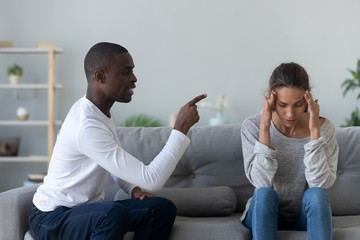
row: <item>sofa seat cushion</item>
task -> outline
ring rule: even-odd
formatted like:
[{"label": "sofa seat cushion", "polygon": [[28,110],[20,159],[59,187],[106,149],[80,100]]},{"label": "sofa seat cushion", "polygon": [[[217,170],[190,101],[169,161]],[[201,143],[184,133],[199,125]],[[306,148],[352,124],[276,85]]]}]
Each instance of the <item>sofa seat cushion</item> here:
[{"label": "sofa seat cushion", "polygon": [[[220,239],[225,240],[240,240],[251,239],[251,235],[249,230],[241,224],[240,219],[241,213],[237,213],[227,217],[198,218],[177,216],[170,237],[171,240],[181,240],[186,239],[199,240],[203,240],[205,235],[207,240],[216,240]],[[354,239],[359,239],[360,233],[360,215],[354,216],[333,216],[333,240]],[[307,240],[307,231],[278,231],[278,240]],[[130,232],[123,238],[126,240],[132,239],[134,233]],[[33,240],[33,238],[28,231],[23,240]]]},{"label": "sofa seat cushion", "polygon": [[187,217],[177,216],[171,233],[170,240],[183,240],[185,239],[200,240],[208,239],[207,240],[251,240],[251,234],[249,230],[240,222],[241,213],[236,213],[226,217]]}]

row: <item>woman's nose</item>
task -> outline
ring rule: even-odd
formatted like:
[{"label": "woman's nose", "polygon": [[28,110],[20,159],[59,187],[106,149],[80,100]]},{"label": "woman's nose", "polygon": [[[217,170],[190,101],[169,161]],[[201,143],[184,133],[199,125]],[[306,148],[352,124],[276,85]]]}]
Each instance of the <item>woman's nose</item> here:
[{"label": "woman's nose", "polygon": [[286,116],[289,118],[287,119],[292,119],[294,115],[294,110],[291,108],[289,108],[286,113]]}]

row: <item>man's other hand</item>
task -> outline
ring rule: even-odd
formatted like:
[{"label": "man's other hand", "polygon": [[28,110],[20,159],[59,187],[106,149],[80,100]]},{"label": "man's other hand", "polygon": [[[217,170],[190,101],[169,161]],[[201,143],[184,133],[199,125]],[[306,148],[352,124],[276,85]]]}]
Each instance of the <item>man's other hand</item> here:
[{"label": "man's other hand", "polygon": [[138,199],[143,200],[147,197],[154,197],[156,196],[152,194],[147,192],[141,191],[143,190],[139,187],[134,187],[131,193],[131,197],[134,198],[140,198]]}]

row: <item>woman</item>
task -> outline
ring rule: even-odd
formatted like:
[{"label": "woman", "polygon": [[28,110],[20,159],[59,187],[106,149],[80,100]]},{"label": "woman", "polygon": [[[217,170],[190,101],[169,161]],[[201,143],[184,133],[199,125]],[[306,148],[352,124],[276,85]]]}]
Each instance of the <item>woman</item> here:
[{"label": "woman", "polygon": [[268,97],[265,97],[262,114],[250,117],[243,122],[242,133],[242,140],[245,172],[248,179],[256,188],[252,197],[248,202],[241,220],[245,226],[251,230],[254,240],[265,239],[277,239],[277,230],[294,230],[307,231],[309,240],[328,240],[332,238],[332,223],[330,206],[327,194],[324,189],[331,187],[335,183],[338,158],[338,146],[336,138],[334,125],[327,119],[320,117],[318,100],[313,100],[310,91],[308,75],[303,67],[295,63],[283,63],[274,70],[269,81]]}]

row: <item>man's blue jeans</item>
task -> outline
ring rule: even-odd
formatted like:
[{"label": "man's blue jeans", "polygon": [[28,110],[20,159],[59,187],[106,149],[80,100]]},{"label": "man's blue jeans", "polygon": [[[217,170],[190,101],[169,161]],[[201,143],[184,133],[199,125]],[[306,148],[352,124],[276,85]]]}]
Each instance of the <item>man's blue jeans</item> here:
[{"label": "man's blue jeans", "polygon": [[117,201],[92,203],[86,204],[72,208],[60,207],[50,212],[43,212],[39,210],[34,206],[31,213],[29,222],[30,224],[30,229],[34,239],[46,239],[67,240],[71,239],[82,240],[89,239],[93,240],[104,239],[108,240],[117,239],[122,240],[127,231],[134,231],[134,239],[142,240],[147,239],[168,239],[176,216],[176,207],[172,202],[166,199],[157,197],[148,197],[143,200],[137,199],[132,199]]},{"label": "man's blue jeans", "polygon": [[271,188],[259,188],[254,194],[250,204],[249,210],[246,217],[243,221],[243,223],[247,228],[251,230],[254,240],[277,240],[277,230],[290,230],[307,231],[309,240],[332,240],[332,217],[330,205],[327,193],[321,188],[316,187],[314,188],[309,188],[303,195],[301,210],[293,223],[284,222],[280,216],[278,216],[278,194]]}]

